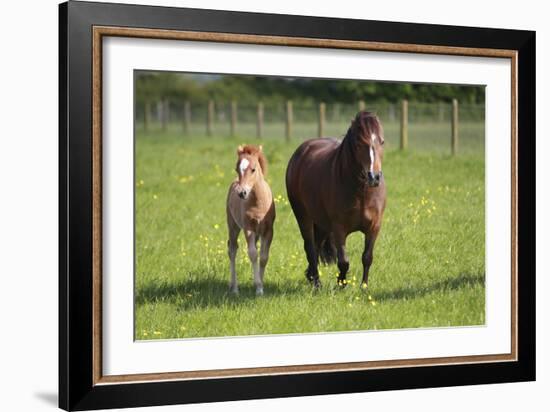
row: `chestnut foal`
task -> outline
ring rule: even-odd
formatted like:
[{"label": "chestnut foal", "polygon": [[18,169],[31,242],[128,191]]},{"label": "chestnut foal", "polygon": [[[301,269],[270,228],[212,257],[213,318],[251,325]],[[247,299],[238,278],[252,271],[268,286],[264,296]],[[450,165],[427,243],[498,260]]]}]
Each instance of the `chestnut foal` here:
[{"label": "chestnut foal", "polygon": [[[245,145],[239,146],[237,152],[238,157],[236,168],[238,178],[233,181],[229,189],[226,206],[228,231],[229,236],[228,243],[228,253],[230,261],[231,280],[230,289],[233,293],[238,294],[238,286],[235,266],[235,262],[238,246],[238,236],[242,228],[248,247],[248,255],[252,265],[254,284],[256,288],[256,295],[263,295],[263,281],[265,269],[268,259],[270,246],[273,238],[273,228],[275,217],[275,207],[271,190],[268,184],[264,178],[267,172],[267,162],[262,150],[262,146]],[[257,246],[258,240],[262,240],[258,266],[258,255]]]}]

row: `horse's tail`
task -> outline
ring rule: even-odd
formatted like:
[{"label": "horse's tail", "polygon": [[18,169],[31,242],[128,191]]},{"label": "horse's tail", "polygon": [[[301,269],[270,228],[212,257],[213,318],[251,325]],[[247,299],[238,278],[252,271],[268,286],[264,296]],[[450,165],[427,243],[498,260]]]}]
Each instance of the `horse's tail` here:
[{"label": "horse's tail", "polygon": [[337,260],[337,253],[334,241],[333,235],[323,230],[316,225],[314,225],[314,233],[315,243],[317,254],[319,258],[322,263],[327,264],[335,263]]}]

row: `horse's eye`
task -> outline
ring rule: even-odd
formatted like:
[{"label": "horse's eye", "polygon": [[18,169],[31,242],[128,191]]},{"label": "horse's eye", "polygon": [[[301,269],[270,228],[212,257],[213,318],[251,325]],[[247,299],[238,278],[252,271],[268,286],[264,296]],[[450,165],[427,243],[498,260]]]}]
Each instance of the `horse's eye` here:
[{"label": "horse's eye", "polygon": [[254,167],[251,171],[254,173],[256,170]]}]

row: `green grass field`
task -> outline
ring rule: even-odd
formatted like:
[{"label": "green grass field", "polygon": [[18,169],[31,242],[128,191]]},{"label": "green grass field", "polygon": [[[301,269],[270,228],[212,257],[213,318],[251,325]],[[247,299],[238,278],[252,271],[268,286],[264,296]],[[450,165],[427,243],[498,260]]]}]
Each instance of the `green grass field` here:
[{"label": "green grass field", "polygon": [[306,262],[298,227],[285,195],[284,174],[288,159],[299,143],[298,138],[289,143],[269,130],[262,142],[270,164],[268,180],[276,199],[275,235],[266,271],[263,297],[256,297],[244,240],[241,234],[237,266],[240,296],[228,294],[229,265],[226,249],[225,199],[229,184],[235,178],[236,146],[241,143],[259,143],[255,138],[185,137],[174,127],[165,133],[136,131],[136,223],[135,338],[139,340],[223,336],[479,325],[485,323],[485,250],[483,125],[469,125],[462,129],[461,154],[453,158],[446,154],[448,125],[416,125],[421,144],[410,138],[410,150],[404,153],[397,150],[391,126],[386,128],[388,143],[383,168],[388,190],[387,208],[375,251],[368,292],[360,291],[362,235],[357,233],[348,237],[347,248],[351,263],[348,288],[340,289],[336,284],[337,266],[321,267],[322,290],[314,292],[304,277]]}]

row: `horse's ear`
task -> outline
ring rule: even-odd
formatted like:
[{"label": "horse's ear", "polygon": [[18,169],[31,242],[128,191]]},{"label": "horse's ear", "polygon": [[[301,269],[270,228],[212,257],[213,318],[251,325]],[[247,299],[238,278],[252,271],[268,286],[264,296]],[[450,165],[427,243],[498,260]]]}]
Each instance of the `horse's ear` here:
[{"label": "horse's ear", "polygon": [[263,146],[261,145],[260,144],[258,148],[259,152],[262,152],[263,150]]},{"label": "horse's ear", "polygon": [[244,149],[242,145],[239,145],[237,149],[237,154],[240,155],[243,153]]}]

